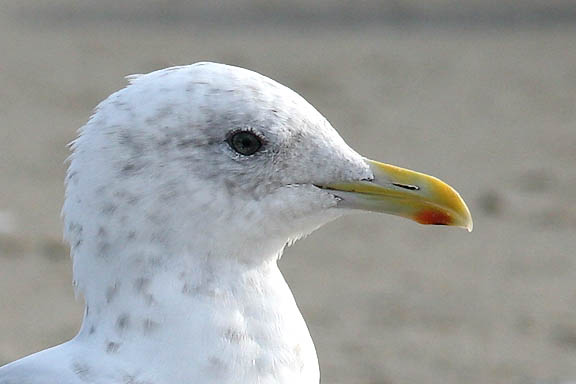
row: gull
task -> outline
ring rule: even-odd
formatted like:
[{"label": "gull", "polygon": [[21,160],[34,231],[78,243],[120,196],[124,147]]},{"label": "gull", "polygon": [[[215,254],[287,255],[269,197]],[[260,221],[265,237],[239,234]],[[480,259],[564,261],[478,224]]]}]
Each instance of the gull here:
[{"label": "gull", "polygon": [[286,246],[339,216],[359,210],[375,211],[406,217],[423,224],[453,225],[472,229],[472,219],[466,204],[454,189],[434,177],[367,159],[351,149],[318,111],[294,91],[253,71],[222,64],[202,62],[129,77],[130,85],[103,100],[71,146],[73,151],[66,179],[66,196],[63,210],[66,239],[71,247],[75,289],[86,301],[82,327],[72,340],[0,367],[0,384],[131,384],[230,383],[243,384],[318,383],[320,374],[315,348],[306,324],[276,263]]}]

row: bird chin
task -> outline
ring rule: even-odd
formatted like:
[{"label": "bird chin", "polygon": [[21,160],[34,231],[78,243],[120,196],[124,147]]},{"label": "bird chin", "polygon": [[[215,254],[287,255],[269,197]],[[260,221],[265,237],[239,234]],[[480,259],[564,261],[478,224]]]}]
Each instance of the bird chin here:
[{"label": "bird chin", "polygon": [[300,238],[305,237],[323,225],[342,216],[346,211],[338,207],[340,199],[326,190],[319,188],[312,184],[299,183],[286,185],[278,195],[274,196],[275,200],[284,202],[287,205],[283,208],[282,223],[277,223],[281,226],[289,233],[289,245]]},{"label": "bird chin", "polygon": [[295,230],[288,238],[287,243],[288,247],[298,240],[306,237],[316,230],[332,221],[333,221],[346,214],[346,210],[333,208],[332,208],[307,216],[296,221],[293,227]]}]

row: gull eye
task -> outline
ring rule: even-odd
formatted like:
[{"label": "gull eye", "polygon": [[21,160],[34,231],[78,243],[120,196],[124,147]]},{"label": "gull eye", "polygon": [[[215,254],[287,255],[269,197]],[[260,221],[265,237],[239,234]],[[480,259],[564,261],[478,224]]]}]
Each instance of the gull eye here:
[{"label": "gull eye", "polygon": [[253,155],[255,153],[262,147],[262,142],[260,138],[252,132],[246,131],[239,131],[234,133],[229,137],[227,141],[231,148],[240,154],[247,156]]}]

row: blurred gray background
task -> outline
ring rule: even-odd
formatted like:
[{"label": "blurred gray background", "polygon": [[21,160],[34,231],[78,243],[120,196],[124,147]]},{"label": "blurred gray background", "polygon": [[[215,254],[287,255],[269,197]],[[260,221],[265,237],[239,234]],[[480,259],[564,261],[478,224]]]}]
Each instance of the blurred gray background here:
[{"label": "blurred gray background", "polygon": [[74,300],[67,247],[62,243],[60,217],[67,146],[98,102],[125,85],[124,75],[206,60],[224,62],[254,69],[298,91],[322,112],[349,143],[366,156],[435,175],[454,185],[468,202],[475,220],[475,232],[422,226],[390,216],[358,215],[334,222],[287,250],[280,264],[309,325],[319,353],[323,383],[395,384],[400,383],[444,384],[555,383],[576,378],[576,8],[576,2],[556,0],[449,0],[275,1],[255,0],[202,2],[184,1],[140,1],[4,0],[0,8],[0,365],[74,336],[81,319],[82,303]]}]

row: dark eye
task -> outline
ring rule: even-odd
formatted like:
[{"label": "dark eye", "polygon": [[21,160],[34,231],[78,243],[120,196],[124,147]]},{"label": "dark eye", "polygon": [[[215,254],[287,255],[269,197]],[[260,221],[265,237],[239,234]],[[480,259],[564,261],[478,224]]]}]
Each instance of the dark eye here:
[{"label": "dark eye", "polygon": [[255,153],[262,147],[262,142],[258,136],[251,132],[247,131],[240,131],[232,134],[228,139],[228,143],[232,149],[241,154],[247,156],[253,155]]}]

